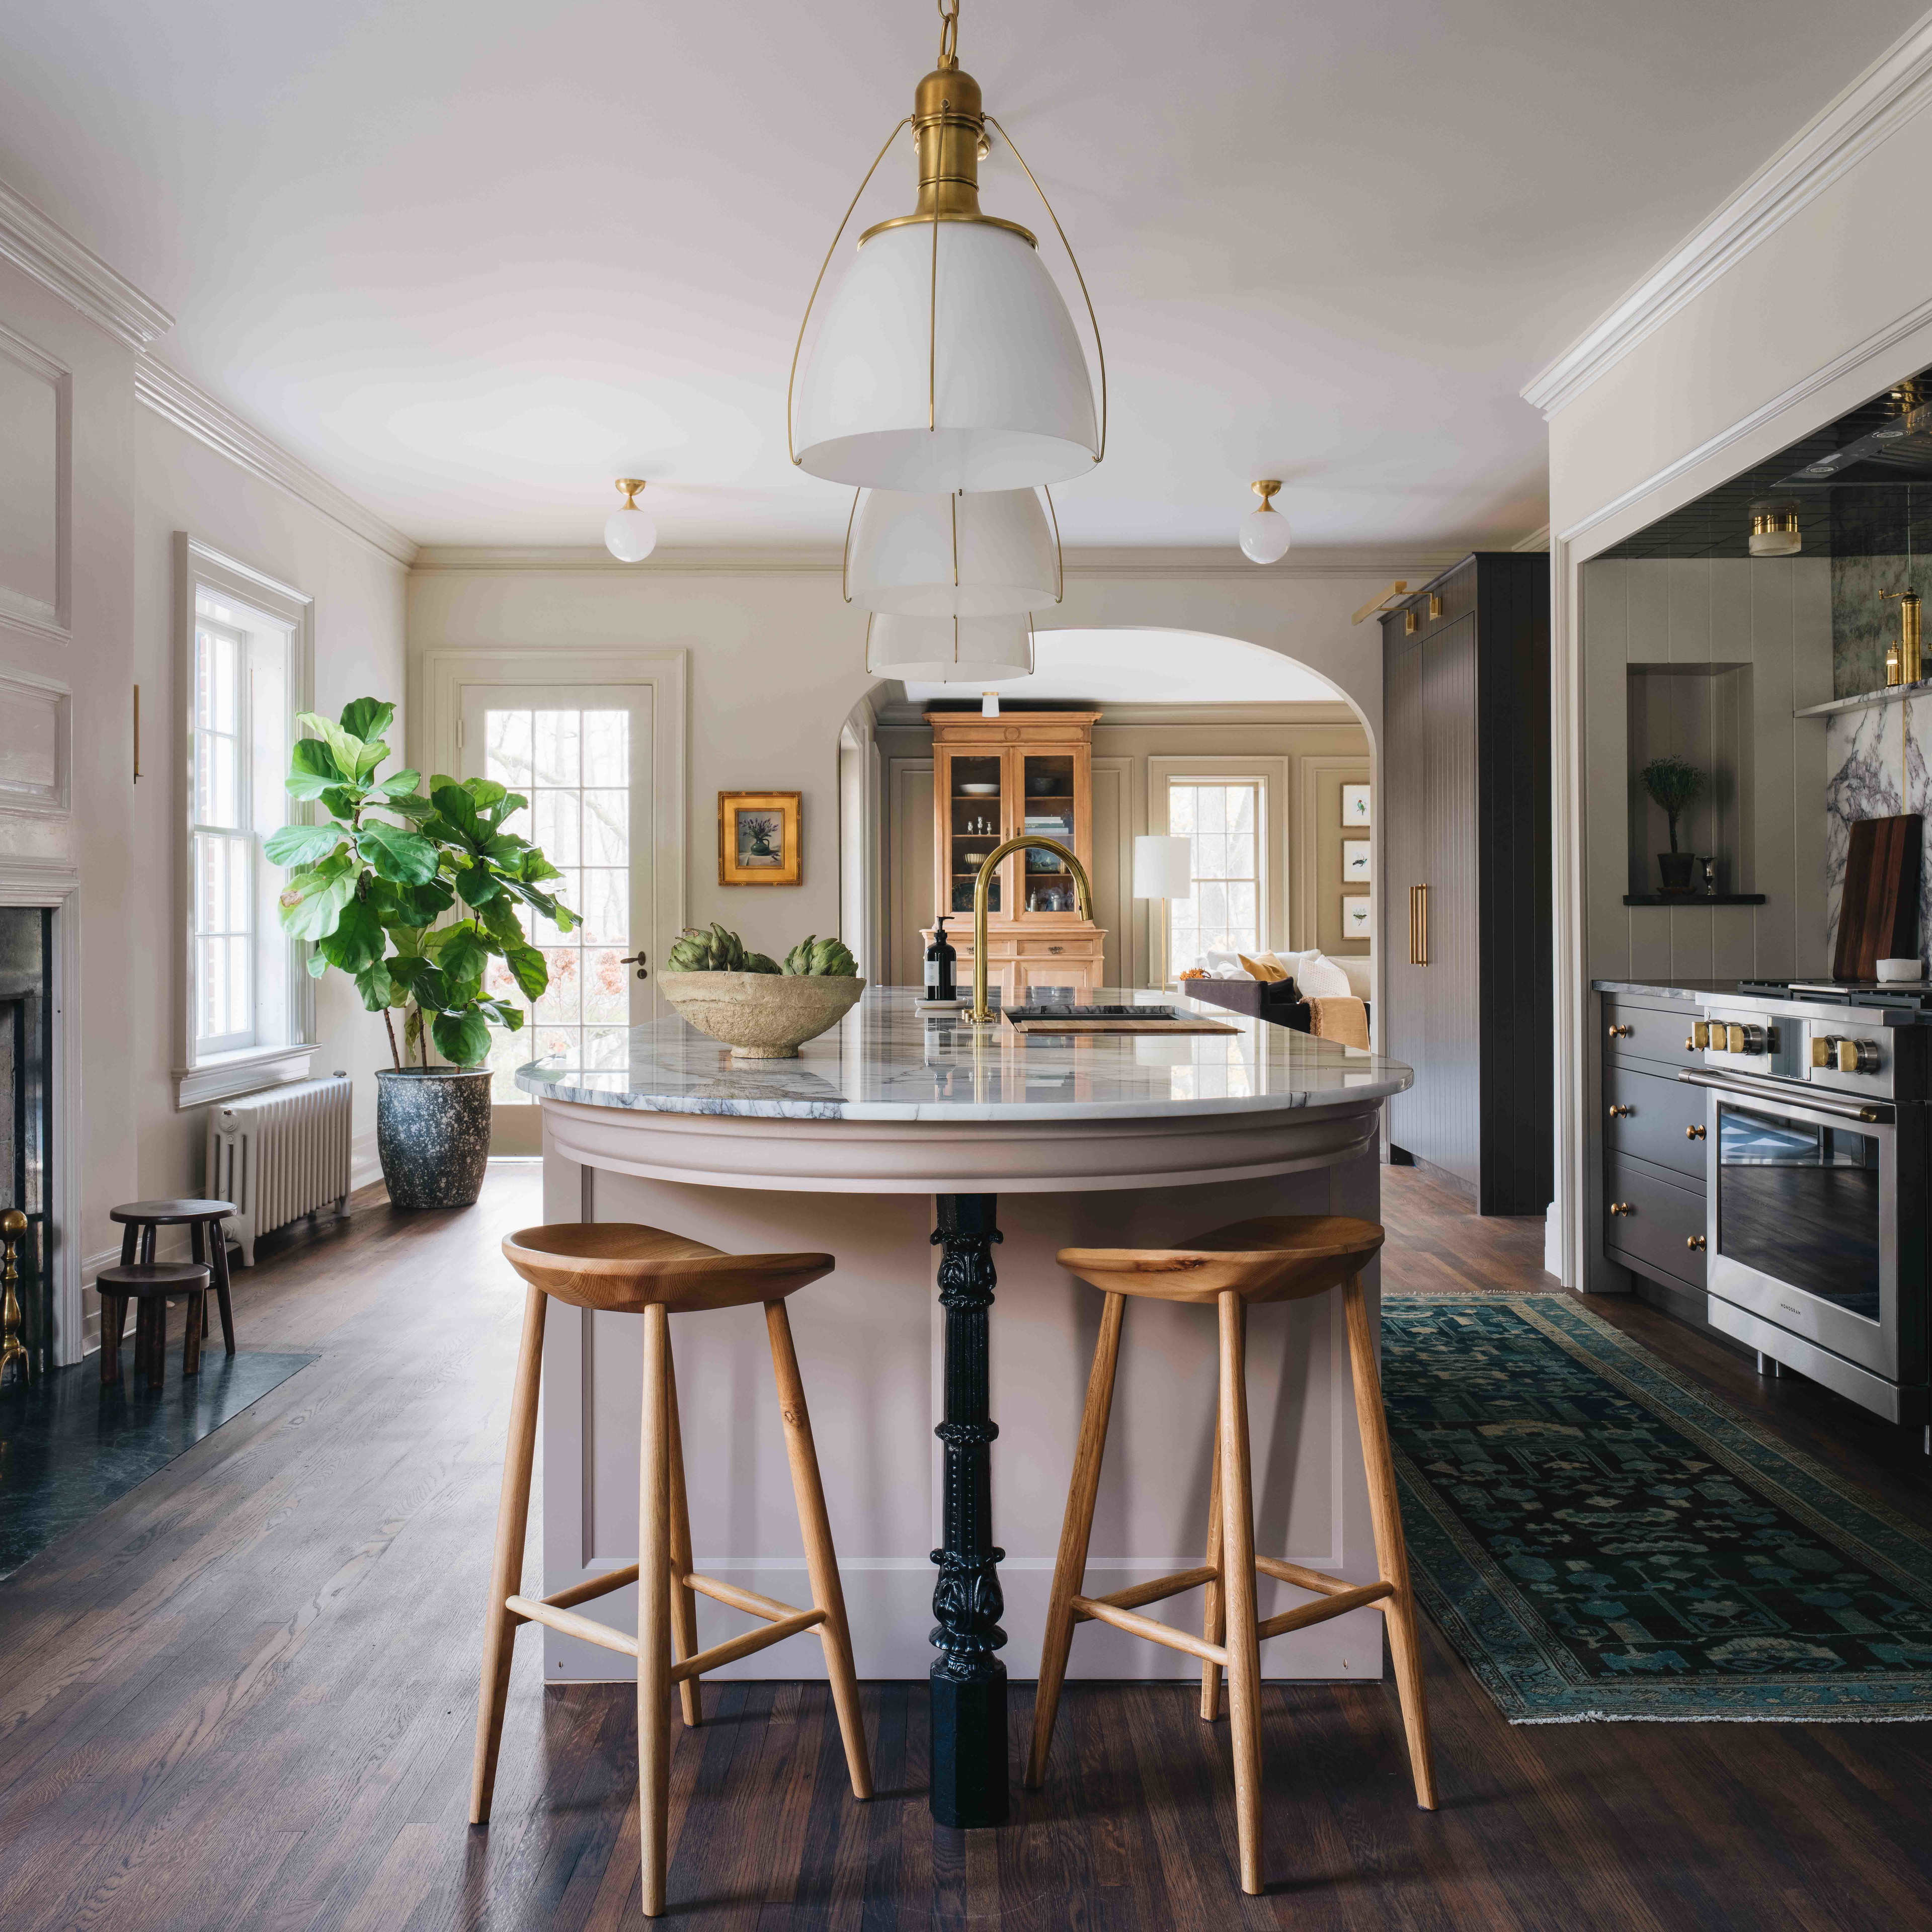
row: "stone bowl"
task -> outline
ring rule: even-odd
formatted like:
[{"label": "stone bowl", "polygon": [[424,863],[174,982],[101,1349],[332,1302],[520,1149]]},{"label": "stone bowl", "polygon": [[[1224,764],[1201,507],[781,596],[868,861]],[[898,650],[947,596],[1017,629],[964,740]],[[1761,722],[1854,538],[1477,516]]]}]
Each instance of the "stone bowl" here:
[{"label": "stone bowl", "polygon": [[730,1047],[735,1059],[774,1059],[798,1057],[800,1046],[834,1027],[858,1000],[867,982],[861,977],[776,975],[742,972],[660,972],[657,983],[674,1008],[692,1028]]}]

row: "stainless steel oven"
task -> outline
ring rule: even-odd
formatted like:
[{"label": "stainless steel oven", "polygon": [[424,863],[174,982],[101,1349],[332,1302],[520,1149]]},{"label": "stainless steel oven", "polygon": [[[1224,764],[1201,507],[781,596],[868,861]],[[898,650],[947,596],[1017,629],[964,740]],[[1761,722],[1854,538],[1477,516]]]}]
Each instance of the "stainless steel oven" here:
[{"label": "stainless steel oven", "polygon": [[[1678,1076],[1706,1090],[1706,1254],[1709,1318],[1714,1327],[1897,1422],[1926,1420],[1927,1107],[1879,1097],[1868,1090],[1889,1082],[1852,1061],[1839,1077],[1838,1035],[1832,1036],[1831,1088],[1804,1078],[1733,1072],[1720,1064]],[[1824,1069],[1816,1048],[1804,1056]]]}]

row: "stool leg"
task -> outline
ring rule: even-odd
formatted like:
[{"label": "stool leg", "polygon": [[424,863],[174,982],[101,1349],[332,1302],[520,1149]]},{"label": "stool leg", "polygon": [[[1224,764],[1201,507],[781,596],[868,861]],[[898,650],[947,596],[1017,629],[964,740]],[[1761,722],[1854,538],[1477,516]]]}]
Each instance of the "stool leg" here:
[{"label": "stool leg", "polygon": [[1228,1289],[1218,1296],[1220,1355],[1219,1430],[1220,1440],[1222,1588],[1227,1629],[1226,1643],[1241,1886],[1247,1894],[1261,1894],[1259,1682],[1248,1420],[1245,1395],[1245,1307],[1239,1293]]},{"label": "stool leg", "polygon": [[[208,1224],[210,1251],[208,1258],[213,1287],[222,1326],[226,1353],[232,1357],[236,1352],[230,1293],[230,1280],[225,1222],[217,1221]],[[204,1333],[206,1330],[206,1315],[204,1309]]]},{"label": "stool leg", "polygon": [[1051,1589],[1036,1697],[1033,1736],[1024,1784],[1037,1789],[1043,1782],[1075,1621],[1070,1600],[1081,1592],[1114,1386],[1126,1296],[1110,1292],[1105,1294],[1100,1332],[1091,1370]]},{"label": "stool leg", "polygon": [[200,1364],[201,1346],[206,1321],[206,1291],[195,1291],[186,1298],[188,1304],[183,1344],[182,1370],[184,1378],[197,1374]]},{"label": "stool leg", "polygon": [[855,1798],[869,1799],[873,1789],[846,1612],[806,1402],[783,1299],[764,1304],[794,1494],[814,1606],[826,1612],[818,1628]]},{"label": "stool leg", "polygon": [[506,1609],[506,1599],[520,1589],[537,1418],[542,1346],[548,1297],[532,1286],[528,1288],[514,1378],[486,1617],[470,1817],[472,1824],[487,1824],[490,1814],[518,1618]]},{"label": "stool leg", "polygon": [[640,1483],[638,1696],[642,1909],[645,1917],[658,1917],[664,1910],[668,1864],[670,1676],[670,1490],[668,1388],[668,1314],[661,1303],[645,1308]]},{"label": "stool leg", "polygon": [[[692,1571],[693,1562],[674,1358],[667,1338],[666,1376],[670,1484],[671,1635],[674,1658],[681,1663],[697,1653],[696,1593],[681,1580]],[[679,1684],[682,1719],[686,1727],[697,1727],[702,1718],[700,1680],[692,1676]]]},{"label": "stool leg", "polygon": [[[124,1329],[127,1298],[103,1293],[100,1298],[100,1380],[104,1385],[116,1384],[121,1379],[120,1353]],[[124,1247],[132,1242],[131,1230],[124,1239]]]},{"label": "stool leg", "polygon": [[161,1388],[165,1378],[165,1330],[166,1305],[164,1296],[148,1294],[140,1298],[136,1316],[136,1364],[149,1390]]},{"label": "stool leg", "polygon": [[1437,1809],[1418,1624],[1407,1562],[1396,1484],[1372,1334],[1360,1276],[1347,1282],[1343,1291],[1353,1381],[1380,1574],[1395,1590],[1383,1603],[1418,1806]]},{"label": "stool leg", "polygon": [[[1204,1563],[1219,1570],[1221,1564],[1222,1538],[1221,1517],[1222,1468],[1220,1432],[1217,1422],[1214,1450]],[[1221,1583],[1217,1578],[1204,1586],[1202,1636],[1208,1642],[1220,1646],[1225,1641],[1226,1622]],[[1218,1714],[1221,1666],[1210,1661],[1202,1662],[1200,1714],[1204,1721],[1214,1722]]]},{"label": "stool leg", "polygon": [[120,1262],[124,1266],[132,1264],[135,1260],[139,1233],[137,1225],[133,1222],[124,1223]]}]

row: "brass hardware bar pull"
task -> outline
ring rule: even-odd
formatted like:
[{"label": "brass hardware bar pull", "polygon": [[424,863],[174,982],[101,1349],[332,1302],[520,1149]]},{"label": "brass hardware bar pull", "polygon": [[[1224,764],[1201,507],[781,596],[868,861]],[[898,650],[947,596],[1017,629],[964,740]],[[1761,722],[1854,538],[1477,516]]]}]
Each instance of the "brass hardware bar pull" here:
[{"label": "brass hardware bar pull", "polygon": [[1410,889],[1410,964],[1425,967],[1430,963],[1429,949],[1428,885],[1412,886]]},{"label": "brass hardware bar pull", "polygon": [[18,1276],[16,1255],[18,1243],[28,1231],[28,1216],[17,1208],[9,1208],[0,1219],[0,1249],[4,1249],[4,1264],[0,1265],[0,1381],[4,1381],[9,1369],[17,1367],[17,1383],[24,1387],[30,1378],[29,1354],[21,1338],[22,1311],[16,1293]]}]

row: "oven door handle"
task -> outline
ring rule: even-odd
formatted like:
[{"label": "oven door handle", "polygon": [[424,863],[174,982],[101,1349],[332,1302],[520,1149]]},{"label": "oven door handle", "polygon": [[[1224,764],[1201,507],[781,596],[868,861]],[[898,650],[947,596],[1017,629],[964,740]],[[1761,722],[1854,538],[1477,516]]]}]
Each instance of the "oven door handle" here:
[{"label": "oven door handle", "polygon": [[1865,1124],[1885,1124],[1894,1120],[1894,1109],[1889,1103],[1864,1102],[1820,1094],[1807,1086],[1794,1091],[1791,1083],[1741,1075],[1718,1075],[1686,1070],[1677,1076],[1678,1082],[1744,1099],[1771,1101],[1798,1112],[1810,1112]]}]

